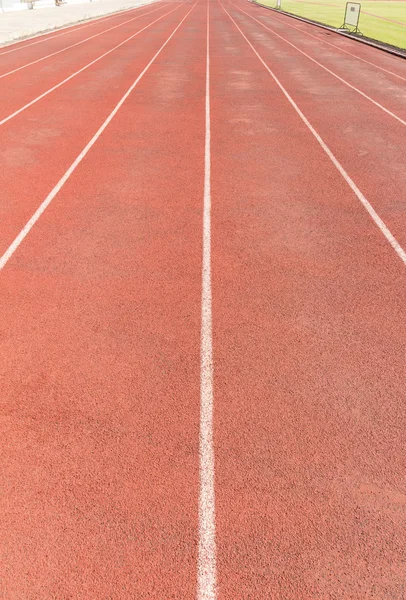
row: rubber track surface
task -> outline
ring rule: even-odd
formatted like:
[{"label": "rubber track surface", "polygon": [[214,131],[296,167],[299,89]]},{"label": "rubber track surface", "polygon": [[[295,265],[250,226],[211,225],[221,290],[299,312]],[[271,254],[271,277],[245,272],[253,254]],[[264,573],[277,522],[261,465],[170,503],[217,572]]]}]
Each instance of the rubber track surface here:
[{"label": "rubber track surface", "polygon": [[[240,0],[157,3],[43,39],[33,46],[28,40],[0,50],[0,121],[139,31],[136,36],[0,126],[0,256],[7,249],[139,75],[149,66],[135,88],[0,272],[0,396],[1,400],[0,475],[0,597],[9,600],[121,599],[274,600],[403,600],[406,596],[406,521],[405,266],[262,62],[266,64],[402,247],[406,249],[406,126],[406,62]],[[201,539],[199,435],[201,355],[203,189],[207,168],[207,118],[211,129],[211,242],[214,393],[213,446],[215,461],[216,590],[197,589],[198,547]],[[209,114],[206,110],[206,38],[209,13]],[[181,22],[163,50],[149,63]]]}]

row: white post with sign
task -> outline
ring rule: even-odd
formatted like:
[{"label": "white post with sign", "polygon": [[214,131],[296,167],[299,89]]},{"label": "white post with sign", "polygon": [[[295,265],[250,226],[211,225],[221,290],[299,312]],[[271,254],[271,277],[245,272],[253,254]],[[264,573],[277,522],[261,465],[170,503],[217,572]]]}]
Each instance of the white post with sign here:
[{"label": "white post with sign", "polygon": [[361,9],[361,4],[353,2],[347,2],[345,12],[344,25],[343,23],[342,29],[351,29],[353,32],[358,33],[360,29],[358,27]]}]

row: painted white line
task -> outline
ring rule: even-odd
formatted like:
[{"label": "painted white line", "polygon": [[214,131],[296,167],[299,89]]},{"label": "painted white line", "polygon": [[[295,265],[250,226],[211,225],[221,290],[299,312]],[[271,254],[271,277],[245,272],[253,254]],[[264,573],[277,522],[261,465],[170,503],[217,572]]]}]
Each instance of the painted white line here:
[{"label": "painted white line", "polygon": [[[84,24],[73,23],[65,26],[55,28],[55,30],[43,32],[29,37],[22,40],[16,40],[5,47],[10,49],[0,53],[0,56],[19,51],[31,46],[46,42],[55,38],[63,36],[97,24],[102,23],[110,19],[130,13],[136,12],[148,6],[151,2],[134,8],[116,12],[110,15],[101,16],[88,19],[91,21]],[[42,38],[39,40],[25,44],[23,42],[38,38]],[[162,3],[162,0],[155,0],[153,3],[157,4],[158,2]],[[9,47],[17,44],[21,44],[18,47],[14,48]],[[56,30],[60,33],[55,33]]]},{"label": "painted white line", "polygon": [[306,35],[315,39],[320,42],[328,45],[359,60],[376,68],[391,75],[404,81],[406,81],[406,77],[403,77],[400,75],[376,64],[365,59],[342,48],[309,32],[302,29],[284,21],[280,19],[273,18],[273,20]]},{"label": "painted white line", "polygon": [[210,58],[209,35],[209,1],[207,7],[206,81],[205,114],[205,159],[204,182],[203,215],[202,295],[201,318],[201,355],[200,378],[200,431],[199,448],[200,470],[199,517],[198,578],[197,600],[216,600],[216,551],[215,528],[215,488],[213,434],[213,359],[212,336],[212,303],[211,280],[211,143],[210,120]]},{"label": "painted white line", "polygon": [[89,63],[66,78],[31,101],[9,115],[1,120],[0,121],[0,126],[1,126],[51,93],[99,61],[144,31],[162,19],[169,14],[179,9],[185,2],[183,2],[170,11],[164,14],[126,39],[111,49]]},{"label": "painted white line", "polygon": [[59,50],[40,58],[36,60],[25,64],[19,67],[7,72],[0,75],[0,79],[1,79],[35,64],[37,64],[51,57],[59,54],[67,50],[80,45],[86,42],[133,21],[137,20],[162,8],[160,5],[159,7],[147,12],[132,18],[109,28],[73,44],[65,47]]},{"label": "painted white line", "polygon": [[273,72],[266,63],[245,35],[236,22],[220,2],[224,11],[233,23],[237,29],[276,83],[289,102],[325,152],[346,182],[354,193],[397,254],[406,266],[406,252],[395,238],[386,225],[366,198],[359,189],[321,137],[313,127],[290,95]]},{"label": "painted white line", "polygon": [[267,26],[257,19],[230,2],[239,12],[245,14],[258,23],[263,27],[295,49],[314,63],[316,64],[334,77],[369,101],[403,125],[406,126],[406,121],[402,119],[394,113],[376,101],[356,87],[351,84],[332,71],[302,50],[294,44]]},{"label": "painted white line", "polygon": [[0,270],[2,270],[36,223],[55,197],[102,134],[139,82],[174,35],[197,4],[196,2],[176,27],[167,39],[140,74],[129,88],[101,126],[55,186],[38,208],[11,244],[0,258]]}]

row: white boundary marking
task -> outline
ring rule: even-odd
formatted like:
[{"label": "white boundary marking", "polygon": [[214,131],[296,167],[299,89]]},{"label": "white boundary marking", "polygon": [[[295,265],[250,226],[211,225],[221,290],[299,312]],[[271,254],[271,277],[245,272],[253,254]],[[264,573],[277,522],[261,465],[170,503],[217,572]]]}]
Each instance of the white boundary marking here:
[{"label": "white boundary marking", "polygon": [[144,31],[169,14],[180,8],[186,2],[183,2],[170,11],[164,14],[117,45],[72,74],[28,103],[1,120],[0,121],[0,126],[1,126],[19,114],[69,81],[79,74],[105,57]]},{"label": "white boundary marking", "polygon": [[[84,23],[78,22],[72,23],[65,26],[57,27],[51,31],[47,31],[30,36],[23,39],[17,39],[2,47],[10,48],[4,52],[0,52],[0,57],[6,54],[19,51],[31,46],[46,42],[55,38],[72,33],[96,24],[101,23],[115,17],[138,11],[154,3],[162,2],[162,0],[152,0],[152,1],[136,7],[115,12],[112,14],[102,15],[94,18],[90,17],[88,22]],[[25,42],[42,37],[43,39],[25,44],[23,43]],[[16,48],[9,47],[18,44],[24,44],[19,46]]]},{"label": "white boundary marking", "polygon": [[[311,33],[284,21],[280,19],[273,19],[277,22],[288,27],[296,30],[304,34],[317,40],[318,42],[326,44],[361,61],[404,81],[406,81],[406,77],[400,75],[376,64],[367,60],[340,47]],[[233,6],[237,6],[233,4]]]},{"label": "white boundary marking", "polygon": [[43,61],[51,57],[59,54],[67,50],[80,45],[88,41],[135,20],[137,20],[154,12],[164,7],[159,5],[159,7],[147,12],[120,23],[73,44],[65,47],[52,53],[40,58],[36,60],[25,64],[12,70],[7,72],[0,75],[0,79],[4,78],[12,74],[22,70],[28,67]]},{"label": "white boundary marking", "polygon": [[238,11],[248,16],[276,36],[294,48],[303,55],[323,69],[350,88],[352,89],[369,101],[403,125],[406,126],[406,121],[402,119],[394,113],[376,101],[356,87],[345,80],[302,50],[294,44],[257,19],[230,2]]},{"label": "white boundary marking", "polygon": [[110,114],[85,147],[35,212],[8,248],[0,258],[0,270],[2,270],[44,212],[61,189],[96,142],[117,113],[144,75],[159,55],[169,42],[196,5],[196,2],[176,27],[164,43],[149,62],[126,92]]},{"label": "white boundary marking", "polygon": [[269,73],[289,102],[325,152],[346,182],[352,190],[399,257],[406,266],[406,253],[395,238],[386,225],[366,198],[359,189],[330,149],[310,123],[293,99],[245,35],[232,17],[227,11],[220,2],[222,8],[263,65]]},{"label": "white boundary marking", "polygon": [[201,318],[200,412],[200,427],[199,446],[200,468],[199,517],[198,572],[197,600],[216,600],[216,552],[215,529],[215,497],[213,431],[213,360],[212,337],[212,303],[211,280],[211,142],[210,119],[210,60],[209,37],[209,1],[207,4],[206,82],[205,103],[205,160],[204,183],[203,218],[202,293]]}]

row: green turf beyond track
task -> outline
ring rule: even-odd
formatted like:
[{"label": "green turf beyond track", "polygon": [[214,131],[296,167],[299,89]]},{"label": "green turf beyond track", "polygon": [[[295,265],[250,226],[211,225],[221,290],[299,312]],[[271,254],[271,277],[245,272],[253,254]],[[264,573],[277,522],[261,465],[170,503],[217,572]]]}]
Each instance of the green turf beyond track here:
[{"label": "green turf beyond track", "polygon": [[[359,26],[360,30],[365,36],[406,49],[406,1],[397,0],[368,0],[361,3],[361,13]],[[346,0],[281,0],[283,10],[299,16],[303,16],[334,27],[340,27],[343,23]],[[259,2],[274,7],[277,0],[259,0]]]}]

